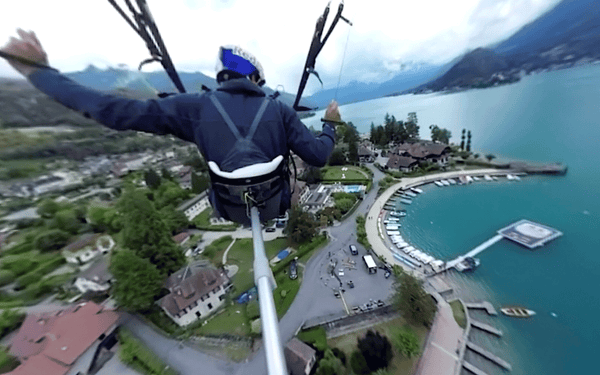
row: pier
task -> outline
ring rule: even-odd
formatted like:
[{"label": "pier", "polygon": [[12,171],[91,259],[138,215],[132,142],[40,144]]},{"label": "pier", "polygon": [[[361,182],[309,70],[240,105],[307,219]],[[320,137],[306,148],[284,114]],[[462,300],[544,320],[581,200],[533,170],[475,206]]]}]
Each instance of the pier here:
[{"label": "pier", "polygon": [[488,315],[497,315],[497,311],[494,308],[490,302],[484,301],[482,302],[466,302],[464,303],[465,307],[472,309],[484,309],[487,311]]},{"label": "pier", "polygon": [[503,335],[503,332],[500,330],[487,324],[473,320],[470,321],[470,322],[472,326],[497,336],[500,337]]},{"label": "pier", "polygon": [[473,343],[469,341],[466,345],[468,349],[469,349],[477,353],[493,362],[507,370],[510,371],[512,370],[512,366],[507,362],[497,356],[493,354]]},{"label": "pier", "polygon": [[468,257],[473,257],[477,255],[502,239],[503,237],[502,235],[498,234],[483,243],[475,248],[464,255],[460,256],[453,260],[446,263],[446,267],[442,270],[447,270],[454,267]]},{"label": "pier", "polygon": [[470,372],[476,375],[488,375],[487,373],[483,371],[466,361],[463,361],[462,364],[463,367]]}]

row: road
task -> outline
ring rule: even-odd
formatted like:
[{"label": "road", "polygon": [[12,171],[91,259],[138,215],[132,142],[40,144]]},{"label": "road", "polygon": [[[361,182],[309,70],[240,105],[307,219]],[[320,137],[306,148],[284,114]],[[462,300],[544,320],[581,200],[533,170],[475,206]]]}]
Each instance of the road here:
[{"label": "road", "polygon": [[[302,283],[299,292],[287,313],[280,321],[279,325],[282,342],[288,342],[307,319],[345,311],[341,300],[334,297],[332,291],[336,281],[327,281],[324,273],[325,265],[329,263],[330,255],[340,254],[341,249],[347,249],[349,244],[356,244],[361,256],[366,250],[356,242],[356,216],[366,214],[376,198],[378,180],[384,175],[375,168],[371,168],[374,172],[374,187],[364,198],[357,210],[349,217],[337,226],[328,229],[331,240],[329,244],[314,255],[306,265]],[[241,364],[223,361],[199,352],[185,345],[180,350],[178,341],[166,338],[133,316],[129,316],[125,324],[130,330],[150,347],[159,357],[182,375],[217,374],[267,374],[267,369],[264,348],[258,349],[246,363]],[[361,263],[360,256],[356,256],[357,268],[349,273],[356,286],[356,293],[352,295],[353,289],[347,291],[349,304],[354,305],[367,302],[371,299],[387,299],[391,291],[392,280],[383,278],[383,272],[379,272],[375,275],[366,275]],[[208,236],[204,232],[204,238],[209,242],[228,233],[237,238],[252,237],[249,230],[238,229],[234,232],[220,232]],[[277,237],[281,233],[262,233],[266,240]],[[362,296],[363,300],[358,300],[358,295]],[[379,287],[372,288],[373,283]]]}]

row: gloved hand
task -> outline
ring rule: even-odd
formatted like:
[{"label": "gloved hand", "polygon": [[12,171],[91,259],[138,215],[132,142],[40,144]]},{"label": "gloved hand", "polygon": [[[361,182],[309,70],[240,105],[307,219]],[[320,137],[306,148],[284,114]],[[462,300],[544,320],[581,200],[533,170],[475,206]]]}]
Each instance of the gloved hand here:
[{"label": "gloved hand", "polygon": [[[18,38],[11,37],[8,43],[1,49],[2,51],[15,56],[20,57],[39,64],[48,65],[48,60],[47,55],[36,36],[34,32],[26,32],[21,29],[17,29],[20,39]],[[8,59],[10,65],[26,77],[40,69],[40,68]]]},{"label": "gloved hand", "polygon": [[330,122],[335,125],[340,124],[342,123],[341,116],[339,110],[338,104],[335,100],[331,100],[333,101],[328,105],[326,112],[324,116],[323,121],[328,122]]}]

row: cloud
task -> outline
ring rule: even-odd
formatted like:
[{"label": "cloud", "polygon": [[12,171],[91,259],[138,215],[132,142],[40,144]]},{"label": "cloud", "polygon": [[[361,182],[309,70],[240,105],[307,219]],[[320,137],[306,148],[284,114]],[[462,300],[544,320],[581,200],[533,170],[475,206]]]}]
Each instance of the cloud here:
[{"label": "cloud", "polygon": [[[424,0],[414,2],[346,0],[343,14],[355,24],[351,27],[342,22],[338,24],[318,58],[316,67],[324,82],[325,88],[336,87],[343,63],[341,83],[352,80],[375,82],[390,78],[408,64],[423,62],[442,64],[469,50],[500,41],[556,4],[559,0],[462,0],[455,2]],[[266,71],[267,84],[272,87],[282,84],[287,92],[296,92],[316,22],[327,2],[323,0],[288,1],[272,0],[243,1],[239,0],[148,0],[149,6],[177,69],[214,74],[219,45],[237,44],[255,54]],[[100,66],[117,66],[120,62],[134,68],[149,55],[144,44],[107,1],[62,0],[57,2],[41,0],[21,0],[7,3],[0,14],[0,43],[7,41],[17,27],[35,30],[49,54],[51,64],[63,71],[81,70],[91,63]],[[7,64],[0,60],[0,76],[17,76]],[[312,78],[307,86],[307,93],[321,89],[317,80]],[[331,7],[329,23],[336,12],[338,3],[334,2]],[[160,70],[160,64],[147,65],[143,70]],[[124,1],[116,1],[124,7]],[[346,47],[346,57],[342,59]]]}]

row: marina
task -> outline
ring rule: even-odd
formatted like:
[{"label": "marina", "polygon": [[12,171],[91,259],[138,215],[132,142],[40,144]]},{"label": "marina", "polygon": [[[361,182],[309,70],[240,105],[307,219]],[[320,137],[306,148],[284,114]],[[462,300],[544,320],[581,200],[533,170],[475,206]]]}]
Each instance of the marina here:
[{"label": "marina", "polygon": [[512,366],[509,363],[488,351],[473,343],[469,341],[466,345],[468,349],[469,349],[488,359],[493,362],[507,370],[510,371],[512,370]]},{"label": "marina", "polygon": [[503,332],[500,330],[487,324],[473,320],[471,320],[471,325],[474,327],[500,337],[503,335]]}]

